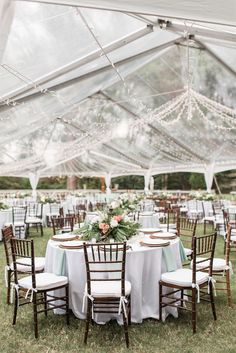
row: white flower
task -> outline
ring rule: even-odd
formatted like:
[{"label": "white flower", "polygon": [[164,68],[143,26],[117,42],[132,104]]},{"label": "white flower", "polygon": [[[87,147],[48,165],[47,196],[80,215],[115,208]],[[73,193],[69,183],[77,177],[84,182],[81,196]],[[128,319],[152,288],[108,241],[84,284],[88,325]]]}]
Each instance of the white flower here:
[{"label": "white flower", "polygon": [[123,219],[125,223],[126,222],[130,222],[130,219],[126,214]]},{"label": "white flower", "polygon": [[94,224],[100,221],[100,217],[98,216],[96,216],[92,218],[90,223],[93,224]]},{"label": "white flower", "polygon": [[112,219],[110,223],[111,228],[114,228],[118,226],[118,222],[116,220]]},{"label": "white flower", "polygon": [[117,199],[116,201],[112,201],[110,205],[111,208],[114,209],[119,207],[120,205],[120,203]]}]

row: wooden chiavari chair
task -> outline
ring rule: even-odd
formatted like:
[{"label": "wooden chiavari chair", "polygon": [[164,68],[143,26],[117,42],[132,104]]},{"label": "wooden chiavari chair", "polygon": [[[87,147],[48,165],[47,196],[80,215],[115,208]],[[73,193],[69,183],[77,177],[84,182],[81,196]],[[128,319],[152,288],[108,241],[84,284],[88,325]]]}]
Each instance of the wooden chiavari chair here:
[{"label": "wooden chiavari chair", "polygon": [[162,213],[162,217],[160,219],[160,228],[167,232],[176,232],[176,230],[178,222],[179,214],[179,210],[177,209],[167,209]]},{"label": "wooden chiavari chair", "polygon": [[177,234],[180,238],[183,244],[185,253],[188,258],[191,259],[192,255],[192,245],[193,237],[195,236],[196,232],[197,223],[197,219],[191,219],[183,217],[179,217],[177,221]]},{"label": "wooden chiavari chair", "polygon": [[[7,304],[10,304],[10,299],[11,287],[13,271],[13,263],[11,247],[11,239],[14,237],[12,225],[7,227],[2,228],[2,238],[3,240],[6,259],[5,274],[5,279],[7,291]],[[45,264],[45,258],[43,257],[35,257],[35,271],[38,273],[43,272]],[[19,273],[24,273],[28,271],[28,267],[26,267],[22,264],[17,266],[17,269]],[[24,259],[25,262],[29,261]]]},{"label": "wooden chiavari chair", "polygon": [[[231,230],[231,226],[229,225],[227,226],[226,247],[225,257],[224,259],[220,258],[214,258],[213,260],[212,271],[213,277],[216,281],[216,290],[218,291],[222,291],[226,292],[227,296],[227,298],[228,306],[232,307],[232,302],[231,289],[230,280],[232,269],[232,265],[230,261],[230,246]],[[199,262],[196,266],[197,270],[203,271],[207,264],[206,261],[202,261],[204,262]]]},{"label": "wooden chiavari chair", "polygon": [[[175,307],[187,311],[191,311],[192,315],[192,329],[194,334],[196,331],[197,305],[201,300],[211,303],[212,311],[214,320],[216,320],[216,314],[214,300],[212,272],[213,261],[217,234],[214,231],[214,233],[202,236],[193,236],[192,243],[192,269],[179,269],[175,271],[162,274],[159,284],[159,300],[160,320],[162,320],[162,309],[168,306]],[[168,293],[164,294],[163,287],[171,289]],[[198,265],[204,263],[204,267],[200,270],[197,269]],[[204,291],[205,287],[209,290]],[[190,303],[191,308],[187,307]]]},{"label": "wooden chiavari chair", "polygon": [[[13,325],[17,324],[16,323],[18,308],[27,304],[32,304],[34,317],[34,326],[35,338],[38,338],[38,314],[44,312],[47,317],[47,311],[59,308],[65,310],[67,323],[69,325],[69,291],[68,278],[64,276],[58,276],[51,273],[36,273],[35,268],[34,245],[33,240],[23,240],[12,238],[11,241],[11,246],[13,261],[14,283],[14,304]],[[18,266],[20,265],[27,267],[28,276],[25,276],[19,279]],[[65,289],[65,295],[54,295],[50,292],[59,289]]]},{"label": "wooden chiavari chair", "polygon": [[228,225],[230,225],[230,234],[231,232],[230,241],[230,245],[229,243],[230,251],[232,248],[236,248],[236,213],[229,213],[228,211],[224,210],[223,210],[224,228],[224,241],[225,239],[224,246],[224,254],[226,254],[226,247],[227,229]]},{"label": "wooden chiavari chair", "polygon": [[72,232],[74,228],[74,225],[75,219],[74,215],[69,215],[71,216],[63,217],[52,217],[51,220],[53,231],[53,235],[56,235],[58,231],[65,232]]},{"label": "wooden chiavari chair", "polygon": [[84,252],[86,267],[87,279],[87,283],[85,288],[84,303],[87,298],[87,307],[86,324],[84,342],[86,345],[88,334],[90,321],[93,319],[95,314],[104,313],[110,313],[122,314],[123,318],[126,346],[129,346],[128,326],[131,322],[131,296],[131,283],[125,280],[126,245],[126,243],[94,244],[84,244]]},{"label": "wooden chiavari chair", "polygon": [[40,232],[42,237],[43,235],[43,204],[39,203],[30,203],[27,208],[26,216],[25,220],[26,228],[26,236],[28,236],[30,227],[36,227],[38,233],[38,228],[40,228]]}]

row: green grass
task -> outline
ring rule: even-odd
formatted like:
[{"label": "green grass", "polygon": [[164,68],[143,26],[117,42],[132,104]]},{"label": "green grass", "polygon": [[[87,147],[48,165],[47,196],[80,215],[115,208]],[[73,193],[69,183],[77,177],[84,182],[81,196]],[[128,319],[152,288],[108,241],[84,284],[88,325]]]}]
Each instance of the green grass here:
[{"label": "green grass", "polygon": [[[95,325],[91,328],[87,346],[83,346],[84,321],[77,319],[71,313],[71,322],[68,328],[65,322],[65,317],[50,313],[47,319],[42,313],[39,317],[39,340],[34,339],[32,309],[30,305],[19,309],[18,318],[16,326],[12,327],[12,315],[13,307],[6,305],[6,292],[4,278],[5,259],[3,245],[0,243],[0,258],[1,268],[0,284],[1,288],[0,307],[0,352],[5,353],[60,353],[65,352],[70,353],[74,352],[101,353],[114,352],[112,353],[129,352],[141,353],[148,352],[172,353],[209,352],[219,353],[224,352],[231,353],[236,352],[236,336],[234,330],[236,319],[235,301],[236,289],[234,275],[232,279],[233,298],[234,308],[227,308],[226,298],[222,292],[215,297],[218,320],[213,322],[210,305],[203,303],[198,304],[198,325],[196,334],[192,336],[190,313],[181,312],[179,318],[168,317],[165,323],[150,319],[144,320],[142,324],[132,324],[129,330],[130,340],[130,350],[126,349],[124,340],[123,329],[115,322],[111,322],[103,326]],[[34,234],[36,255],[44,255],[48,239],[51,234],[51,230],[46,230],[43,238]],[[223,239],[218,237],[216,255],[223,256]],[[236,263],[236,254],[232,252],[231,259],[234,266]]]}]

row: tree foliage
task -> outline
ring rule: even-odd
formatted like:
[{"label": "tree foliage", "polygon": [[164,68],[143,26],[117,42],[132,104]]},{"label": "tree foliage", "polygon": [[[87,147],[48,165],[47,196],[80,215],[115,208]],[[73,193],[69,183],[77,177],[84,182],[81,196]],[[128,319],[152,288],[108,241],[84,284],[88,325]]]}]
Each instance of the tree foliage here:
[{"label": "tree foliage", "polygon": [[[169,190],[191,190],[206,189],[204,175],[199,173],[192,173],[182,172],[178,173],[163,174],[154,176],[154,181],[155,189],[164,189],[165,187]],[[112,189],[117,183],[119,188],[119,189],[130,190],[144,190],[144,177],[142,176],[130,175],[132,176],[123,176],[112,178]],[[8,190],[31,189],[30,183],[28,178],[8,177],[0,177],[0,190]],[[217,180],[222,192],[228,192],[234,189],[235,184],[236,171],[225,171],[227,172],[217,173]],[[42,178],[39,180],[38,189],[66,189],[67,185],[67,177],[51,177],[49,178]],[[101,189],[101,179],[94,177],[90,178],[86,177],[82,178],[78,178],[77,185],[77,189]],[[214,184],[212,188],[215,188]]]}]

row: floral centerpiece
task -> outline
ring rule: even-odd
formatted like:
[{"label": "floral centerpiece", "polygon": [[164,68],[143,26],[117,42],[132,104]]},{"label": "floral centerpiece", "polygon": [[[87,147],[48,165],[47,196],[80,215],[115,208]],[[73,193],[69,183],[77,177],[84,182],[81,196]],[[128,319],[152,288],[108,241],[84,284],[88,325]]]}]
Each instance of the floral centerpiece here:
[{"label": "floral centerpiece", "polygon": [[54,198],[48,196],[40,195],[38,197],[38,202],[45,204],[48,203],[57,203],[57,200]]},{"label": "floral centerpiece", "polygon": [[215,195],[213,193],[209,193],[204,191],[194,191],[189,194],[189,195],[192,199],[208,201],[213,201],[215,199]]},{"label": "floral centerpiece", "polygon": [[131,221],[127,215],[119,215],[121,214],[114,215],[111,211],[106,213],[102,213],[98,216],[93,218],[91,222],[77,231],[82,237],[83,240],[90,240],[95,238],[97,242],[107,242],[112,239],[117,242],[122,242],[127,240],[134,235],[135,235],[139,227],[139,224]]},{"label": "floral centerpiece", "polygon": [[22,199],[26,197],[29,197],[30,195],[30,193],[26,192],[20,192],[16,194],[16,197],[20,199]]},{"label": "floral centerpiece", "polygon": [[161,190],[157,192],[156,195],[159,199],[165,200],[171,198],[172,196],[172,194],[164,191],[162,191]]},{"label": "floral centerpiece", "polygon": [[140,202],[142,198],[142,196],[136,194],[130,193],[123,193],[125,194],[121,194],[118,199],[111,202],[109,206],[109,209],[114,211],[119,214],[123,214],[124,212],[128,213],[137,211]]}]

